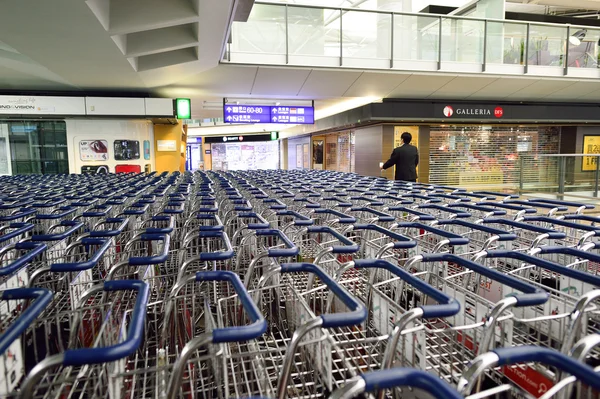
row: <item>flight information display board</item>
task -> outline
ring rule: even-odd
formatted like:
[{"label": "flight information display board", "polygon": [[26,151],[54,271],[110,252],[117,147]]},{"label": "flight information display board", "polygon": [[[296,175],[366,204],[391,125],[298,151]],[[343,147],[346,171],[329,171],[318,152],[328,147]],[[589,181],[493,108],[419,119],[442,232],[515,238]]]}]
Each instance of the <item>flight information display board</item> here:
[{"label": "flight information display board", "polygon": [[287,124],[314,124],[314,107],[300,106],[270,106],[254,105],[232,104],[224,104],[224,118],[226,123],[264,123]]}]

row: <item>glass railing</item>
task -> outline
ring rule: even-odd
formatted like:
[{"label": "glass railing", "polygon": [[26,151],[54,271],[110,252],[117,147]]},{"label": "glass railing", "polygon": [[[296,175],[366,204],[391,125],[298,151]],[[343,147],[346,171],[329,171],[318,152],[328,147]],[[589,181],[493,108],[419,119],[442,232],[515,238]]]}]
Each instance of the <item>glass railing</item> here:
[{"label": "glass railing", "polygon": [[333,8],[262,2],[256,2],[247,22],[234,22],[223,61],[234,63],[409,70],[465,72],[486,72],[504,74],[532,74],[549,76],[600,77],[599,62],[599,51],[600,28],[559,24],[550,24],[441,15],[405,13],[342,8]]},{"label": "glass railing", "polygon": [[[521,166],[521,173],[519,181],[519,192],[527,192],[558,194],[574,194],[587,197],[598,197],[600,186],[600,154],[560,154],[554,155],[525,156],[520,158]],[[543,164],[543,168],[536,167]]]}]

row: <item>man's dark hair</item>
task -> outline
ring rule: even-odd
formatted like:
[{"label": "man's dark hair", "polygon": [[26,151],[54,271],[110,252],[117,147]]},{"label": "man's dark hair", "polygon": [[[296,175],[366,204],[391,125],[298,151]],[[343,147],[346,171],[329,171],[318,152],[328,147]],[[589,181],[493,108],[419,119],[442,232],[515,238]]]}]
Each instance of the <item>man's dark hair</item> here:
[{"label": "man's dark hair", "polygon": [[409,144],[410,143],[412,139],[412,135],[410,133],[406,132],[405,132],[401,134],[401,139],[405,144]]}]

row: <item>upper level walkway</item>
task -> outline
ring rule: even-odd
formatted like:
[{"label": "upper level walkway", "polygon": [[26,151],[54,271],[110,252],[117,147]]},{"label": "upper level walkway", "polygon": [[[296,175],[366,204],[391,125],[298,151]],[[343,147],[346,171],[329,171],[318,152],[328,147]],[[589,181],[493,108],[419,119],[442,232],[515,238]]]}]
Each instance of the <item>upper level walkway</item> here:
[{"label": "upper level walkway", "polygon": [[487,19],[445,15],[402,13],[346,8],[334,8],[264,2],[256,2],[247,22],[234,22],[222,63],[242,64],[375,70],[458,73],[481,73],[499,75],[586,79],[600,78],[599,57],[600,28],[570,25]]}]

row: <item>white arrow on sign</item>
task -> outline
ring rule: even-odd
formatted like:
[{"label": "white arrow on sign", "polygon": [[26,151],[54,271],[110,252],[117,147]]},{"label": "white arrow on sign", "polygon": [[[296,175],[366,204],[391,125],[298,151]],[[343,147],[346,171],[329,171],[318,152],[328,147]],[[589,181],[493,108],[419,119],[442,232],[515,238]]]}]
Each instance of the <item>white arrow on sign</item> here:
[{"label": "white arrow on sign", "polygon": [[273,111],[272,112],[276,114],[278,112],[277,109],[278,108],[273,108]]},{"label": "white arrow on sign", "polygon": [[232,117],[231,119],[231,116],[227,116],[227,120],[230,121],[231,121]]},{"label": "white arrow on sign", "polygon": [[277,117],[273,116],[275,117],[272,118],[274,123],[275,122],[277,121]]},{"label": "white arrow on sign", "polygon": [[231,107],[227,107],[226,110],[227,112],[231,112]]}]

